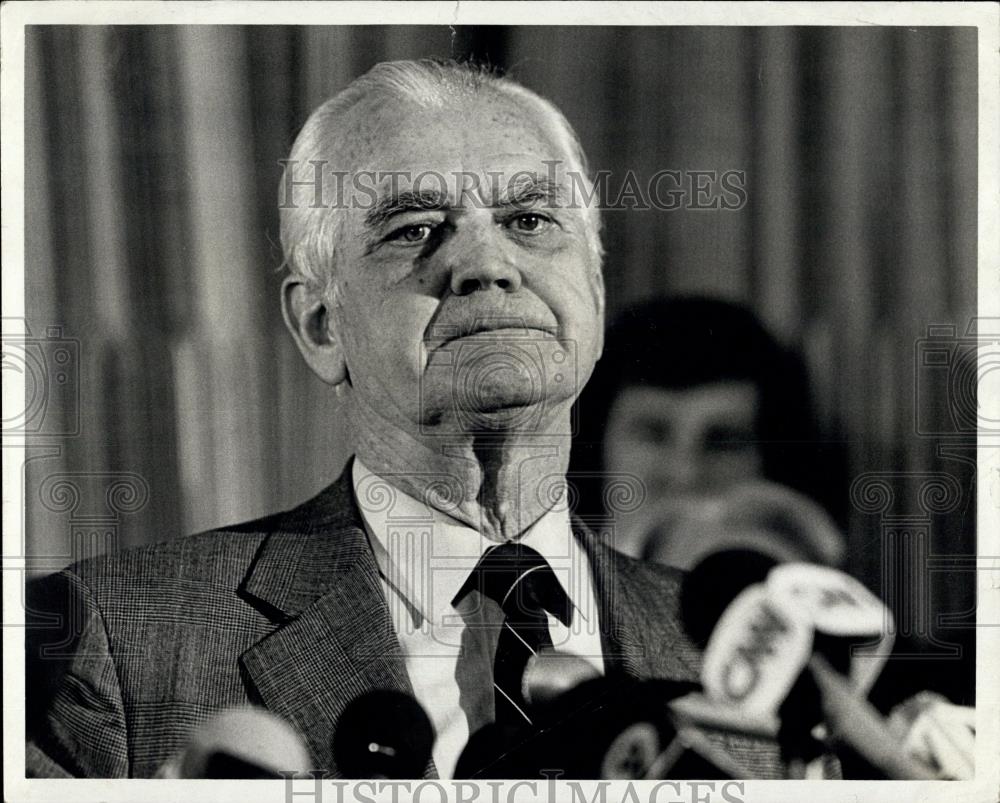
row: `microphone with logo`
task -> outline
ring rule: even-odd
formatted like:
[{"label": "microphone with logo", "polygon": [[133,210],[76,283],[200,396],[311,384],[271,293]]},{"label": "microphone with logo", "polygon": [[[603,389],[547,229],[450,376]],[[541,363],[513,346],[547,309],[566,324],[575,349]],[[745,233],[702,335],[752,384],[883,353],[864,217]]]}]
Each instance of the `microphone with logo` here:
[{"label": "microphone with logo", "polygon": [[[954,705],[938,693],[922,691],[911,697],[911,691],[892,689],[894,675],[884,679],[881,674],[893,651],[895,627],[891,612],[855,578],[830,568],[806,564],[788,564],[775,567],[768,576],[767,585],[770,596],[780,607],[806,617],[814,629],[815,650],[825,655],[840,675],[846,675],[850,688],[862,699],[868,698],[877,681],[888,681],[878,693],[881,703],[873,704],[881,713],[889,711],[889,718],[878,721],[889,728],[895,745],[902,745],[902,751],[936,772],[942,778],[967,778],[972,774],[975,733],[973,708]],[[839,756],[846,776],[867,778],[872,768],[861,755],[855,765],[850,763],[851,753]],[[837,655],[841,660],[839,668],[835,662]]]},{"label": "microphone with logo", "polygon": [[415,699],[404,693],[391,690],[376,690],[359,696],[348,705],[339,719],[333,741],[334,758],[340,775],[346,778],[387,779],[411,779],[423,777],[431,758],[435,735],[434,729],[425,711]]},{"label": "microphone with logo", "polygon": [[708,698],[716,703],[731,706],[735,715],[756,722],[769,719],[775,723],[776,736],[793,777],[803,777],[804,769],[833,747],[870,768],[869,777],[900,779],[933,779],[935,773],[899,750],[882,716],[864,699],[891,646],[886,608],[856,580],[829,568],[804,564],[775,565],[768,557],[750,551],[736,550],[709,555],[684,578],[681,596],[681,615],[690,636],[706,647],[701,678]]},{"label": "microphone with logo", "polygon": [[280,779],[290,773],[306,772],[310,766],[309,753],[300,735],[287,722],[263,709],[249,706],[242,706],[223,710],[193,730],[184,747],[161,767],[155,777],[163,779]]}]

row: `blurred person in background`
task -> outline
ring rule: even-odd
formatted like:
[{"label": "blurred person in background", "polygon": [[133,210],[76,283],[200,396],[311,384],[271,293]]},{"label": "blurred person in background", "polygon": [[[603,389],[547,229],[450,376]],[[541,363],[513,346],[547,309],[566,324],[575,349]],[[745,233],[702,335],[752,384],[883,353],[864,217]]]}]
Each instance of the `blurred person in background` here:
[{"label": "blurred person in background", "polygon": [[832,515],[845,477],[828,445],[819,443],[805,368],[797,354],[781,346],[749,310],[725,301],[702,297],[680,297],[648,301],[626,311],[608,328],[604,355],[576,408],[578,430],[571,462],[571,478],[577,489],[581,515],[603,518],[612,528],[615,548],[636,557],[689,569],[708,551],[748,545],[779,560],[806,560],[839,566],[844,556],[844,541]]}]

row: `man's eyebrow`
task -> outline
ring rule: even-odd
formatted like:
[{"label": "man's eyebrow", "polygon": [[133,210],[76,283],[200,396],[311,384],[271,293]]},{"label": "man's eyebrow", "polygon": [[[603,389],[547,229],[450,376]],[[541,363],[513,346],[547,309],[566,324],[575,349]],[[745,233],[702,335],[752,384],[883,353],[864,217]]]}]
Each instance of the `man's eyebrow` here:
[{"label": "man's eyebrow", "polygon": [[[526,208],[539,201],[544,202],[551,206],[560,206],[567,196],[565,188],[560,184],[547,178],[533,175],[521,175],[493,194],[492,205],[502,207]],[[420,190],[418,191],[402,191],[379,199],[365,215],[365,224],[371,228],[377,228],[397,214],[416,211],[442,210],[450,207],[447,195],[437,190]]]},{"label": "man's eyebrow", "polygon": [[393,216],[406,212],[436,210],[447,208],[448,204],[448,198],[437,190],[423,190],[421,191],[402,191],[378,200],[365,216],[365,222],[367,226],[374,228],[383,224]]},{"label": "man's eyebrow", "polygon": [[566,198],[566,191],[563,185],[553,181],[548,178],[529,175],[524,175],[506,186],[498,195],[494,203],[499,206],[527,207],[538,201],[542,201],[551,206],[557,207],[562,205]]}]

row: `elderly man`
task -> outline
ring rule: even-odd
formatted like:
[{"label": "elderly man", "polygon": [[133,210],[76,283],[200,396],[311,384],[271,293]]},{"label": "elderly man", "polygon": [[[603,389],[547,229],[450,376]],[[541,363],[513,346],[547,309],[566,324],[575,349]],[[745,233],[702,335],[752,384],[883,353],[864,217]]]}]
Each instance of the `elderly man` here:
[{"label": "elderly man", "polygon": [[[463,65],[400,61],[377,66],[314,112],[293,147],[282,192],[282,238],[289,274],[281,288],[285,320],[309,367],[342,396],[352,424],[354,458],[334,485],[294,510],[251,523],[100,558],[69,568],[52,580],[75,606],[80,626],[64,646],[60,678],[49,688],[29,749],[29,769],[40,774],[149,777],[182,746],[190,730],[223,707],[254,702],[283,718],[306,739],[313,766],[338,774],[332,746],[339,719],[351,701],[369,690],[386,689],[410,693],[427,711],[437,736],[425,774],[450,777],[468,737],[488,725],[528,719],[520,680],[529,654],[550,646],[588,661],[592,672],[624,677],[696,678],[698,654],[676,625],[677,574],[615,554],[569,515],[564,485],[571,435],[571,406],[601,353],[604,300],[597,212],[588,199],[583,155],[571,127],[551,104],[511,81]],[[530,611],[510,599],[539,601]]]}]

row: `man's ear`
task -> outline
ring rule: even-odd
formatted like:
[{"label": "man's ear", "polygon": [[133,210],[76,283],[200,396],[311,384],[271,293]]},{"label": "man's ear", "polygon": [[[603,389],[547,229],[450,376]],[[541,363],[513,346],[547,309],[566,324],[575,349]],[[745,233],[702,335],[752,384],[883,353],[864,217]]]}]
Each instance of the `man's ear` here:
[{"label": "man's ear", "polygon": [[599,329],[597,347],[597,356],[598,360],[603,354],[605,325],[605,313],[606,299],[605,286],[600,259],[592,277],[594,288],[594,292],[598,315],[598,323]]},{"label": "man's ear", "polygon": [[347,379],[347,368],[344,353],[333,331],[333,317],[323,293],[320,289],[305,282],[301,277],[290,275],[282,283],[282,311],[285,323],[309,367],[326,383],[336,387]]}]

